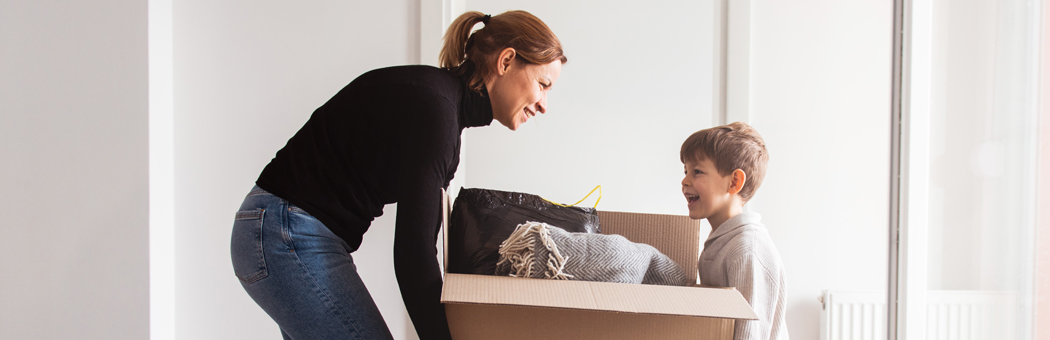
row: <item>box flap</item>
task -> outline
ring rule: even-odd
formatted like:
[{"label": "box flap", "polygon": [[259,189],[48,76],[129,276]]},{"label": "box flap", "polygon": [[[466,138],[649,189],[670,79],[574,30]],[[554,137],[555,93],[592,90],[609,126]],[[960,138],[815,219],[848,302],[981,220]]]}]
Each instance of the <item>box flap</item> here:
[{"label": "box flap", "polygon": [[597,282],[550,280],[448,273],[445,277],[441,299],[443,303],[489,304],[575,309],[616,312],[744,319],[758,319],[747,302],[736,290],[730,289],[630,284]]},{"label": "box flap", "polygon": [[600,211],[598,213],[603,234],[615,234],[623,236],[632,242],[648,244],[656,248],[669,257],[685,270],[691,282],[697,282],[697,264],[699,256],[700,232],[700,221],[691,219],[687,216]]}]

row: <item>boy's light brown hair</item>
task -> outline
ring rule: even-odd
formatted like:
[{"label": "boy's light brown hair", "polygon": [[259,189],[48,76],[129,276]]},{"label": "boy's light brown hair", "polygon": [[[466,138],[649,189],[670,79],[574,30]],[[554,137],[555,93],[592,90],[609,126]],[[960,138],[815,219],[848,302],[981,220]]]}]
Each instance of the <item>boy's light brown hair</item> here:
[{"label": "boy's light brown hair", "polygon": [[768,155],[764,141],[757,131],[747,123],[736,122],[730,124],[701,130],[694,133],[686,139],[681,148],[680,157],[683,164],[687,161],[698,162],[708,159],[712,160],[720,176],[727,176],[737,169],[741,169],[745,174],[745,183],[739,194],[745,202],[750,200],[762,183],[768,161]]}]

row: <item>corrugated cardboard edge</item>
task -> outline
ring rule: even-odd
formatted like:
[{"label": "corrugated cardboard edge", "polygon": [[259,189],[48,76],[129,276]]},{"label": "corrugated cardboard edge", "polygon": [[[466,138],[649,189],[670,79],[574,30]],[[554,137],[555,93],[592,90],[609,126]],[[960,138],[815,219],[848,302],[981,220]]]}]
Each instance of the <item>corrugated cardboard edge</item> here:
[{"label": "corrugated cardboard edge", "polygon": [[594,339],[615,340],[657,339],[666,340],[733,340],[735,320],[730,319],[664,315],[636,314],[537,307],[471,304],[445,304],[452,338],[459,340],[531,340],[535,339],[562,340]]},{"label": "corrugated cardboard edge", "polygon": [[730,289],[630,284],[597,282],[550,280],[462,274],[446,274],[441,299],[442,303],[505,305],[630,313],[742,319],[758,319],[749,305],[737,291]]}]

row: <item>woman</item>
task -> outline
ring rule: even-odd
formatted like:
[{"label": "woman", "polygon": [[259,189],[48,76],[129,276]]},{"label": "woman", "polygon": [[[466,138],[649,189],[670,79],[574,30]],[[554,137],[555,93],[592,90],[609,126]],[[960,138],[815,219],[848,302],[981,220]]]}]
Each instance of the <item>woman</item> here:
[{"label": "woman", "polygon": [[[398,203],[394,244],[395,272],[406,308],[421,339],[450,339],[443,306],[439,302],[442,279],[436,259],[436,237],[440,221],[440,189],[448,186],[457,167],[462,129],[488,125],[494,119],[513,131],[530,118],[546,111],[546,94],[560,74],[562,64],[566,62],[559,40],[542,21],[525,11],[511,11],[493,17],[470,11],[457,18],[446,34],[440,57],[441,69],[427,66],[401,66],[373,70],[360,76],[320,107],[266,166],[235,217],[231,247],[234,270],[248,294],[278,323],[285,339],[392,339],[381,315],[357,273],[352,258],[372,220],[381,215],[384,204]],[[484,23],[484,27],[471,34],[476,23]]]}]

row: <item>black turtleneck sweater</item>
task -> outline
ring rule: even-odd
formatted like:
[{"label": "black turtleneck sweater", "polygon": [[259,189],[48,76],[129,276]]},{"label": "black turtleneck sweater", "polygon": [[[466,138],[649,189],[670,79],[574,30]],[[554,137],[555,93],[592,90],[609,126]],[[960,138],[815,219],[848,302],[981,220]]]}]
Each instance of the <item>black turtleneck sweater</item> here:
[{"label": "black turtleneck sweater", "polygon": [[317,110],[265,168],[256,182],[259,187],[300,207],[315,217],[356,250],[372,220],[382,214],[384,204],[398,203],[394,244],[394,266],[402,297],[420,339],[450,339],[444,308],[440,303],[441,275],[436,259],[436,238],[441,219],[441,189],[448,186],[458,165],[462,130],[467,127],[488,125],[493,119],[489,98],[467,88],[464,79],[446,70],[427,66],[401,66],[373,70],[358,77]]}]

